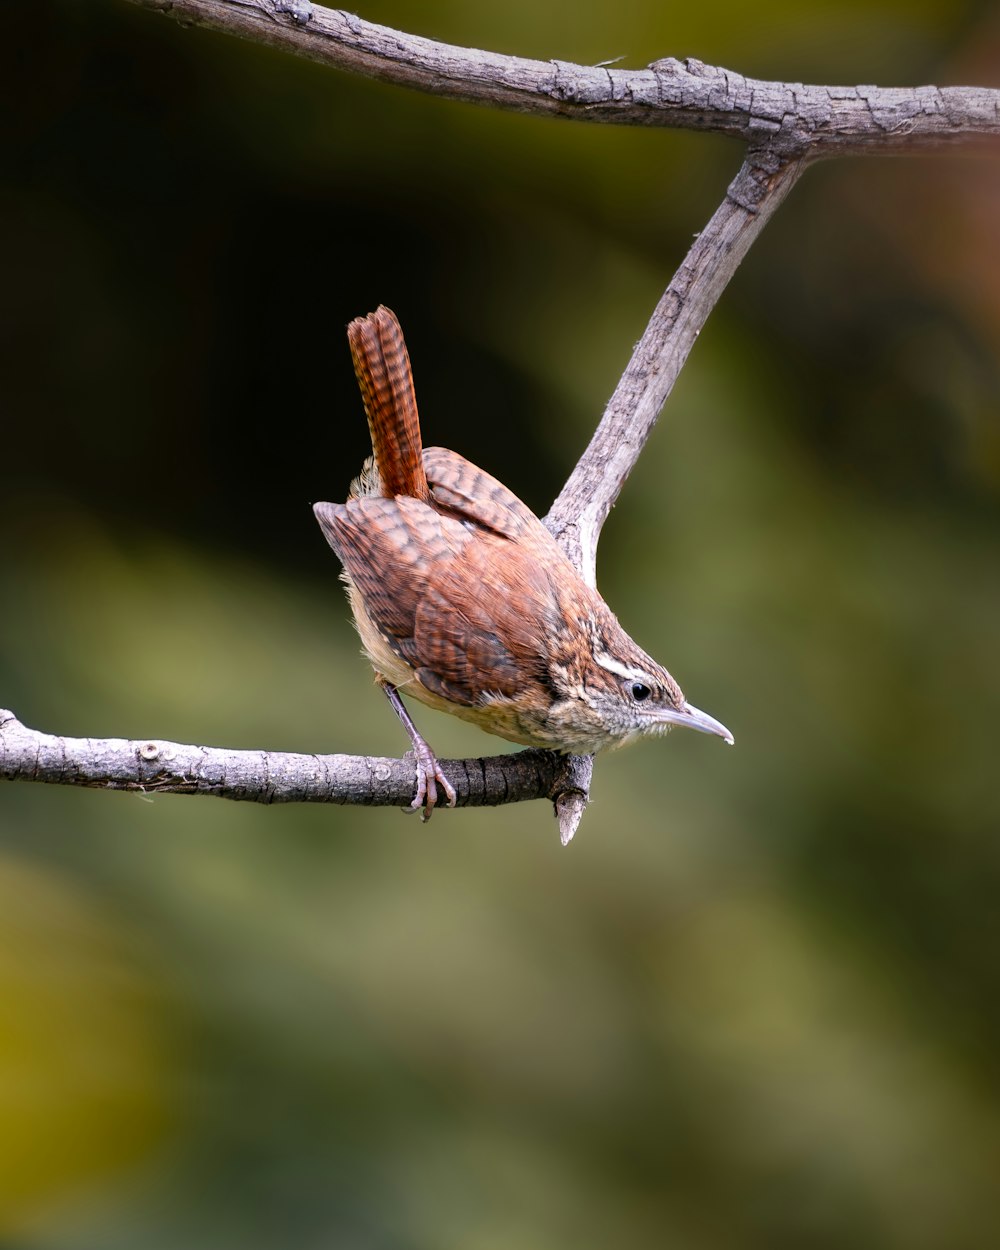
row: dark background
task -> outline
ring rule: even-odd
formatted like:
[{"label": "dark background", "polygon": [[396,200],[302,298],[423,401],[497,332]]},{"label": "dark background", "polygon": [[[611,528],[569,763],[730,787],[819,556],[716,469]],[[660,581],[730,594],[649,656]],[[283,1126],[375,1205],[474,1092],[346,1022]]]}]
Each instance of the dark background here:
[{"label": "dark background", "polygon": [[[993,155],[829,162],[806,175],[722,298],[601,541],[600,585],[630,631],[674,672],[693,701],[731,725],[737,748],[682,733],[598,762],[592,809],[566,852],[545,804],[439,816],[425,828],[393,811],[305,810],[7,785],[0,800],[0,1245],[48,1247],[648,1247],[975,1247],[995,1244],[1000,1136],[997,725],[1000,715],[1000,166]],[[400,314],[410,347],[427,439],[469,455],[543,512],[584,445],[663,287],[739,165],[740,145],[722,138],[525,118],[421,97],[179,25],[124,3],[36,1],[4,12],[0,360],[0,702],[37,729],[292,750],[400,753],[403,735],[372,687],[310,502],[341,499],[367,448],[344,332],[347,320],[385,301]],[[994,4],[664,5],[383,3],[362,16],[431,37],[528,56],[590,62],[692,55],[754,76],[802,81],[1000,85],[1000,24]],[[420,709],[419,722],[441,755],[495,751],[497,741]]]}]

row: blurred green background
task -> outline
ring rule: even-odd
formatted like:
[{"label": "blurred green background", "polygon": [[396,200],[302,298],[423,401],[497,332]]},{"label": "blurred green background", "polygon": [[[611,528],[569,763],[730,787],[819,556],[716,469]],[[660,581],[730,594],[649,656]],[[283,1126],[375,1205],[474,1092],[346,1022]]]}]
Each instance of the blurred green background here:
[{"label": "blurred green background", "polygon": [[[1000,1211],[1000,817],[996,726],[1000,716],[1000,164],[995,155],[835,162],[809,172],[740,271],[704,333],[601,543],[600,584],[630,631],[672,669],[693,701],[732,726],[737,748],[683,733],[599,761],[592,809],[565,852],[546,804],[438,816],[426,829],[394,811],[276,808],[15,785],[0,788],[0,1246],[79,1250],[308,1247],[427,1250],[994,1246]],[[740,146],[718,137],[568,124],[454,105],[325,70],[116,3],[37,0],[5,11],[3,142],[0,703],[42,730],[293,750],[400,754],[404,736],[372,686],[310,501],[343,498],[367,439],[343,331],[349,318],[386,301],[406,328],[428,441],[467,453],[543,512],[582,448],[661,290],[738,167]],[[1000,84],[998,6],[942,0],[693,6],[560,0],[499,6],[384,1],[362,15],[424,35],[533,57],[630,64],[687,54],[759,77],[832,82]],[[493,752],[498,741],[420,709],[419,722],[441,755]]]}]

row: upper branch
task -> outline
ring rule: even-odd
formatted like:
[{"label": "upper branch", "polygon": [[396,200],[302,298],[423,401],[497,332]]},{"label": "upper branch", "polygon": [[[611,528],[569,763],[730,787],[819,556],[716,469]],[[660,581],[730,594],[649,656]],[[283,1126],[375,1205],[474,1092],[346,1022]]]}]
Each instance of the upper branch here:
[{"label": "upper branch", "polygon": [[755,144],[765,138],[790,151],[811,148],[815,156],[873,149],[883,153],[924,149],[974,137],[1000,137],[1000,90],[965,87],[886,88],[874,86],[828,86],[760,81],[692,59],[663,58],[642,69],[584,66],[556,60],[540,61],[451,45],[380,26],[343,11],[324,8],[304,0],[132,0],[141,6],[166,12],[186,24],[201,25],[239,35],[332,66],[451,99],[480,103],[503,109],[607,123],[697,129],[729,134]]}]

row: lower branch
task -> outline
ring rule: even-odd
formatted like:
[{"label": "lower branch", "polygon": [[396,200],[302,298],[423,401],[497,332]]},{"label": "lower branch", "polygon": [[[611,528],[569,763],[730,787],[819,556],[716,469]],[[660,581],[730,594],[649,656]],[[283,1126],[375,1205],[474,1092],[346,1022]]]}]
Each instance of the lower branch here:
[{"label": "lower branch", "polygon": [[[367,806],[408,806],[414,794],[413,760],[343,755],[310,755],[281,752],[231,750],[155,740],[69,738],[46,734],[27,728],[9,711],[0,709],[0,780],[18,780],[144,793],[198,794],[259,803],[312,802]],[[480,759],[439,761],[457,793],[457,806],[490,806],[546,797],[556,804],[557,816],[581,789],[571,761],[549,751],[535,749]]]}]

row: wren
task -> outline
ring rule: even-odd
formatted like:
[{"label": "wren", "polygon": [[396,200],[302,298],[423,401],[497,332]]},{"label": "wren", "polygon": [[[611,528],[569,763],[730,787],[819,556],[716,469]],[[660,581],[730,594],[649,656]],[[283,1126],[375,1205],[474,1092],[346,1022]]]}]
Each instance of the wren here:
[{"label": "wren", "polygon": [[349,323],[348,336],[374,449],[344,504],[318,502],[313,509],[328,542],[340,559],[357,630],[380,683],[411,738],[416,762],[416,793],[411,806],[429,816],[437,803],[439,785],[451,807],[456,793],[407,713],[399,694],[406,694],[515,743],[583,756],[679,725],[734,741],[723,724],[689,704],[672,676],[629,638],[599,593],[584,582],[539,518],[505,486],[452,450],[423,448],[410,364],[400,325],[390,309],[384,308]]}]

